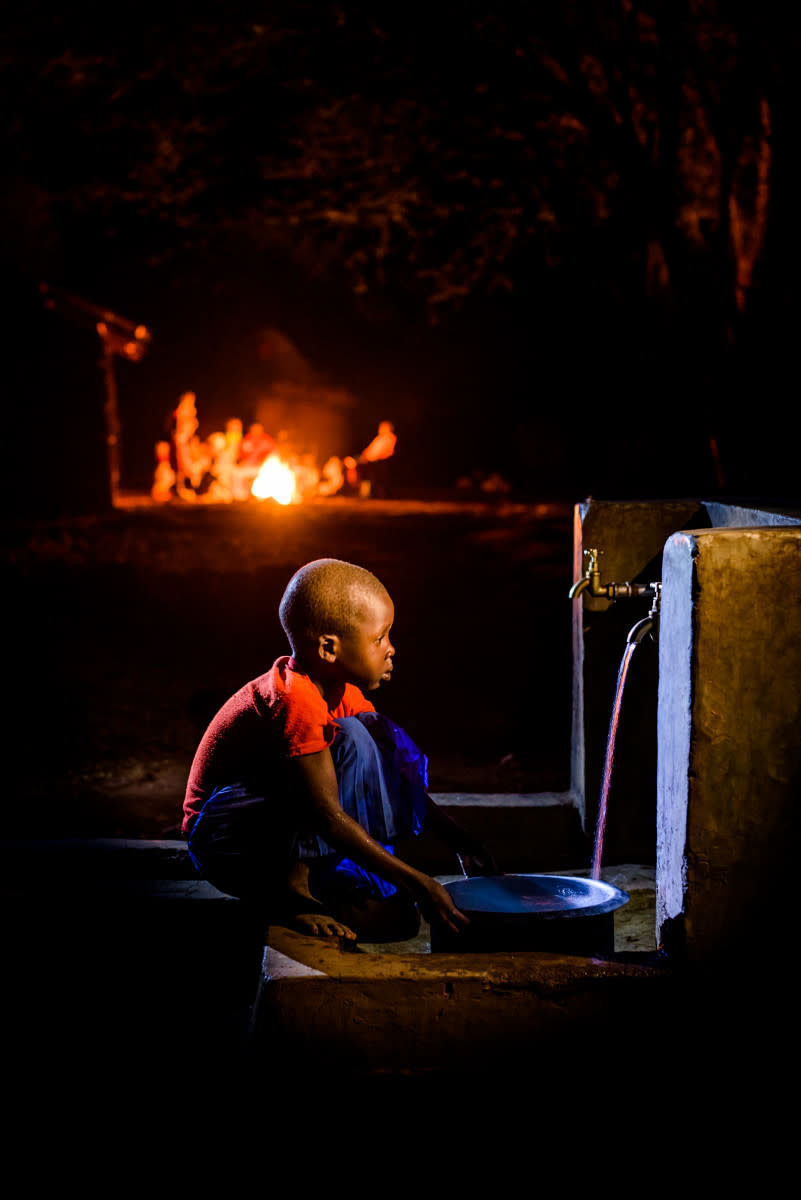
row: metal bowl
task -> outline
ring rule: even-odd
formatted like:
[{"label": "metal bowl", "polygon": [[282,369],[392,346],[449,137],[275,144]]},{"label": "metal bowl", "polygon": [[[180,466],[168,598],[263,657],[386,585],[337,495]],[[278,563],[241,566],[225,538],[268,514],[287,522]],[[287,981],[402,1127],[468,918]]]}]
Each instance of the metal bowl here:
[{"label": "metal bowl", "polygon": [[432,926],[432,951],[544,950],[578,954],[611,953],[614,949],[614,912],[629,901],[628,894],[603,881],[572,876],[514,874],[460,879],[444,885],[456,905],[471,921],[458,935],[436,924]]}]

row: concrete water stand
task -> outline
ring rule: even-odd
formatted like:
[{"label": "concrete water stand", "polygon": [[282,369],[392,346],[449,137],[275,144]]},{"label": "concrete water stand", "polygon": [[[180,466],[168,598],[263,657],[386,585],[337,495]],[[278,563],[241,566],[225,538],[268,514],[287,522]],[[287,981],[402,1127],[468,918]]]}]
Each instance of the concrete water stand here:
[{"label": "concrete water stand", "polygon": [[[509,1075],[526,1065],[543,1065],[586,1055],[602,1039],[630,1045],[648,1037],[647,1030],[670,1005],[677,981],[655,949],[653,869],[631,865],[614,868],[607,879],[614,888],[625,886],[631,901],[615,914],[615,950],[607,956],[547,952],[431,953],[430,930],[425,924],[415,940],[392,944],[354,944],[324,941],[275,926],[269,930],[251,1029],[250,1052],[276,1070],[295,1071],[301,1062],[312,1072],[421,1077],[443,1075]],[[459,876],[439,876],[441,883],[453,883]]]}]

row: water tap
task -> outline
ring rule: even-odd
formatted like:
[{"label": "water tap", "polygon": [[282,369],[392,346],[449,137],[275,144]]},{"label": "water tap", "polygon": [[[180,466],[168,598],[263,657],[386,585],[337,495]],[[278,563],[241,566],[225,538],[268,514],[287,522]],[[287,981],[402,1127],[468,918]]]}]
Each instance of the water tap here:
[{"label": "water tap", "polygon": [[627,635],[627,644],[637,645],[649,634],[654,630],[659,614],[661,595],[661,582],[657,582],[650,585],[653,590],[653,598],[648,615],[634,625]]},{"label": "water tap", "polygon": [[602,584],[598,559],[605,552],[595,548],[584,550],[584,556],[587,561],[582,577],[573,584],[569,592],[569,598],[574,599],[586,590],[591,597],[612,600],[623,597],[654,596],[658,585],[631,583],[631,582]]}]

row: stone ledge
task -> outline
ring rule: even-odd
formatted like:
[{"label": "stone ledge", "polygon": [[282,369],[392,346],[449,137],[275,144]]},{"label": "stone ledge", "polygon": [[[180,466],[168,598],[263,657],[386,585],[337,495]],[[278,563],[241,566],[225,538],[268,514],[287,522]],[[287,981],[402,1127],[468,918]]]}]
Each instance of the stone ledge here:
[{"label": "stone ledge", "polygon": [[456,807],[485,808],[524,808],[575,807],[575,796],[572,791],[560,792],[514,793],[462,793],[458,792],[430,793],[432,800],[443,808]]},{"label": "stone ledge", "polygon": [[471,1070],[516,1070],[529,1059],[533,1064],[568,1051],[583,1062],[598,1037],[629,1040],[636,1031],[653,1029],[671,1012],[676,980],[667,965],[652,958],[630,961],[539,953],[418,955],[370,955],[277,927],[269,928],[262,977],[251,1014],[250,1047],[257,1063],[263,1053],[272,1067],[293,1072],[301,1061],[324,1073],[333,1069],[354,1076],[394,1074],[416,1077],[457,1070],[469,1059]]}]

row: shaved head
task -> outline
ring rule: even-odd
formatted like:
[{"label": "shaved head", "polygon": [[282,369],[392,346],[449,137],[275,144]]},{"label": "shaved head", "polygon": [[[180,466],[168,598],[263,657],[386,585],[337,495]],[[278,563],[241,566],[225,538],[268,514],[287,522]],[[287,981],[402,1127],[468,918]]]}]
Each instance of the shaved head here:
[{"label": "shaved head", "polygon": [[322,558],[308,563],[299,569],[289,581],[279,606],[279,617],[294,654],[300,653],[304,647],[314,643],[321,634],[346,634],[363,619],[371,602],[377,599],[384,601],[389,599],[386,588],[370,571],[351,563],[332,558]]}]

